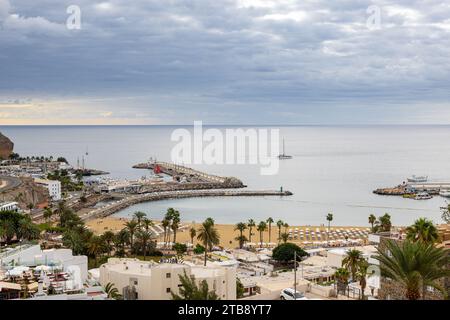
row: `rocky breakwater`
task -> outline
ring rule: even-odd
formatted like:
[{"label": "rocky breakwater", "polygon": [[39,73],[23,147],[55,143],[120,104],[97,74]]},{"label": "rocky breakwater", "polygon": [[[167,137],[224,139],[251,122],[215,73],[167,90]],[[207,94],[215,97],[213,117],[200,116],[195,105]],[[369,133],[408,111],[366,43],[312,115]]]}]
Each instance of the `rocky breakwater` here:
[{"label": "rocky breakwater", "polygon": [[0,132],[0,160],[4,160],[9,158],[9,157],[12,153],[13,152],[14,144],[11,140]]}]

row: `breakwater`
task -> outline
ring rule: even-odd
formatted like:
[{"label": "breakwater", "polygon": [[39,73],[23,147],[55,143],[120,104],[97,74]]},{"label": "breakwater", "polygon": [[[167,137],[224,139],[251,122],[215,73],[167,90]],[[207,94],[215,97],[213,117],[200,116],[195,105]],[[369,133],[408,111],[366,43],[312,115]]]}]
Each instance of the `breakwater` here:
[{"label": "breakwater", "polygon": [[201,190],[169,191],[155,192],[129,196],[100,208],[96,208],[81,216],[83,220],[101,217],[106,217],[135,204],[152,201],[156,201],[170,199],[176,199],[198,197],[208,197],[231,196],[289,196],[293,194],[289,191],[263,190],[237,190],[229,189],[231,190],[222,189],[220,190]]},{"label": "breakwater", "polygon": [[180,180],[184,179],[184,181],[194,183],[209,183],[215,186],[210,188],[216,188],[217,186],[221,188],[241,188],[245,187],[242,181],[237,178],[233,177],[224,177],[210,174],[197,170],[187,167],[175,164],[164,162],[158,162],[150,162],[137,164],[132,167],[136,169],[141,169],[154,170],[157,168],[160,172],[168,175],[172,177],[176,180]]}]

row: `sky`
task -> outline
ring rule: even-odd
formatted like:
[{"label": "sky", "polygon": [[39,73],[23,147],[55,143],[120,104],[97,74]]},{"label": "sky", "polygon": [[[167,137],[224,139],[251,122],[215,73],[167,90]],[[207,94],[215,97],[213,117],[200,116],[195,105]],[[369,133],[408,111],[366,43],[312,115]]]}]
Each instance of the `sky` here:
[{"label": "sky", "polygon": [[[450,2],[429,0],[370,1],[362,0],[118,0],[105,1],[84,0],[0,0],[0,125],[29,124],[192,124],[194,120],[201,120],[206,124],[450,124]],[[77,5],[81,15],[74,18],[73,11],[66,11],[70,5]],[[79,28],[72,28],[79,21]]]}]

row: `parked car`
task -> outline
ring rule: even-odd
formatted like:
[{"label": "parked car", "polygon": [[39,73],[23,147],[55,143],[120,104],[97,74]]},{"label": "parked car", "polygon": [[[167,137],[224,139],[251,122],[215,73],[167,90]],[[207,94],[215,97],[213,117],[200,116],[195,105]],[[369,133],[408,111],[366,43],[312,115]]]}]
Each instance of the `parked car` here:
[{"label": "parked car", "polygon": [[305,297],[302,292],[297,291],[297,292],[292,288],[285,288],[287,289],[283,289],[280,294],[280,299],[283,300],[307,300],[309,299]]}]

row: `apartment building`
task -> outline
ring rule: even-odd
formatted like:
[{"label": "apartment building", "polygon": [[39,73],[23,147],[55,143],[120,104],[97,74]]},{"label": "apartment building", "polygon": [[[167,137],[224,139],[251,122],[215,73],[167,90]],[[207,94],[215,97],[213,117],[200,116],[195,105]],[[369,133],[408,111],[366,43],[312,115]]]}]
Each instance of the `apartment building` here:
[{"label": "apartment building", "polygon": [[171,293],[179,294],[179,289],[181,286],[179,276],[184,274],[193,275],[198,283],[204,280],[207,282],[210,290],[214,290],[221,300],[232,300],[236,299],[236,271],[234,267],[211,266],[202,266],[177,263],[162,263],[160,264],[148,261],[142,261],[135,259],[110,258],[107,263],[102,265],[99,270],[100,276],[99,280],[102,286],[106,286],[107,283],[113,283],[125,299],[148,300],[170,300],[172,297]]},{"label": "apartment building", "polygon": [[35,183],[44,187],[48,189],[49,195],[52,199],[52,200],[57,201],[61,200],[61,182],[56,180],[52,180],[36,178],[34,180]]}]

